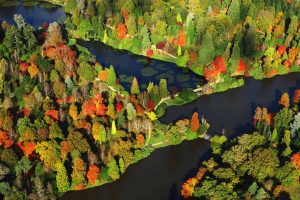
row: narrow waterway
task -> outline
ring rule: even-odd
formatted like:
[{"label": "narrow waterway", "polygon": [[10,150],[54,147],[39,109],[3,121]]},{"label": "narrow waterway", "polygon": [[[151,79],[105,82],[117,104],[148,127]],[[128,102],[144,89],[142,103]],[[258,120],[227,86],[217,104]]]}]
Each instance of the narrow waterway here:
[{"label": "narrow waterway", "polygon": [[[209,145],[208,141],[200,139],[193,141],[186,141],[179,145],[163,148],[155,151],[149,157],[130,167],[122,177],[117,181],[97,188],[93,188],[85,191],[67,193],[61,200],[76,199],[84,199],[94,200],[98,199],[119,200],[175,200],[180,199],[180,189],[181,185],[186,178],[192,176],[196,171],[196,166],[209,155]],[[246,80],[245,86],[222,93],[213,94],[208,96],[203,96],[191,103],[181,106],[176,106],[168,108],[161,121],[167,123],[186,117],[190,117],[195,111],[207,118],[211,125],[209,132],[211,134],[219,131],[224,127],[226,131],[226,135],[231,137],[252,131],[252,117],[256,106],[267,106],[271,112],[279,109],[278,102],[282,93],[286,91],[292,92],[295,88],[300,88],[300,74],[296,73],[283,76],[279,76],[269,79],[258,81],[251,79]]]},{"label": "narrow waterway", "polygon": [[[184,179],[191,175],[195,172],[196,168],[204,158],[208,156],[209,142],[200,139],[193,141],[186,141],[179,145],[163,148],[155,151],[147,158],[134,165],[129,167],[125,174],[117,181],[103,186],[75,192],[68,192],[60,199],[65,200],[96,200],[100,199],[109,200],[173,200],[180,199],[179,194],[181,185]],[[290,74],[288,75],[275,77],[275,78],[258,81],[251,79],[247,79],[244,87],[235,89],[222,93],[213,94],[208,96],[203,96],[188,105],[169,107],[161,120],[164,123],[169,123],[185,117],[190,118],[193,112],[197,112],[207,118],[211,125],[209,132],[211,134],[218,132],[223,128],[225,128],[227,136],[233,136],[252,130],[252,117],[255,107],[259,105],[263,106],[270,105],[269,108],[274,111],[279,108],[277,103],[283,91],[291,91],[295,88],[300,88],[300,81],[299,74]],[[147,59],[141,63],[140,59],[143,57],[133,55],[125,51],[118,51],[99,43],[94,42],[92,43],[81,41],[81,44],[89,48],[94,53],[103,65],[111,64],[117,67],[118,72],[130,75],[138,76],[142,84],[148,82],[151,77],[158,81],[155,76],[145,77],[138,75],[143,73],[142,68],[148,68],[148,70],[157,67],[164,67],[169,66],[173,68],[172,76],[177,77],[181,72],[171,64]],[[65,16],[61,8],[57,8],[48,10],[37,6],[28,8],[21,5],[16,7],[0,8],[0,20],[3,19],[13,22],[12,18],[15,13],[22,14],[26,20],[36,27],[45,22],[49,23]],[[174,78],[174,86],[181,84],[181,82]],[[165,72],[156,69],[158,75]],[[193,82],[194,78],[190,77],[187,82]],[[137,70],[136,66],[140,66],[140,71]],[[191,86],[187,85],[181,88]]]}]

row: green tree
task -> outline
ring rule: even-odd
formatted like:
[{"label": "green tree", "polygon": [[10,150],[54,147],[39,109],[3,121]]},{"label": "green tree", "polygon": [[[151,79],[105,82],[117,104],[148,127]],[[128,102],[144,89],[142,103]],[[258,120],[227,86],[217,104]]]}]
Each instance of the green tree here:
[{"label": "green tree", "polygon": [[112,65],[111,65],[108,72],[108,76],[107,83],[112,86],[114,86],[116,83],[116,74],[114,69]]},{"label": "green tree", "polygon": [[214,59],[215,55],[215,49],[213,40],[211,35],[209,31],[207,31],[203,38],[201,45],[199,49],[198,54],[199,63],[203,65],[205,65],[209,63]]},{"label": "green tree", "polygon": [[145,50],[150,48],[151,44],[150,37],[149,38],[149,33],[147,25],[144,25],[141,30],[140,33],[140,34],[142,38],[142,48]]},{"label": "green tree", "polygon": [[248,169],[248,174],[260,181],[264,180],[267,177],[273,177],[275,176],[277,171],[277,167],[279,167],[279,160],[277,155],[277,151],[271,148],[259,148],[255,150],[254,151],[250,158],[249,162],[247,162],[243,163],[244,167]]},{"label": "green tree", "polygon": [[58,139],[63,139],[63,134],[61,129],[58,124],[59,123],[54,123],[54,124],[50,126],[49,131],[49,138],[51,139],[60,138]]},{"label": "green tree", "polygon": [[119,179],[120,175],[120,173],[119,168],[115,159],[113,159],[107,164],[108,168],[108,175],[112,178],[110,179],[115,180]]},{"label": "green tree", "polygon": [[8,64],[4,58],[3,57],[0,61],[0,93],[4,92],[3,91],[4,84],[5,78],[5,73],[8,67]]},{"label": "green tree", "polygon": [[105,30],[104,33],[103,39],[103,43],[106,44],[108,39],[107,30]]},{"label": "green tree", "polygon": [[165,36],[166,34],[167,27],[167,23],[165,21],[161,20],[157,20],[155,26],[155,32],[153,32],[157,35]]},{"label": "green tree", "polygon": [[78,73],[79,75],[81,80],[85,83],[91,82],[94,81],[94,80],[96,76],[96,72],[94,68],[95,67],[93,67],[89,64],[85,62],[81,62],[83,63],[80,63],[80,68],[79,66]]},{"label": "green tree", "polygon": [[293,118],[294,114],[293,110],[292,110],[288,108],[283,108],[275,115],[274,120],[274,126],[280,134],[283,130],[288,129],[289,129],[289,125]]},{"label": "green tree", "polygon": [[28,173],[29,170],[31,169],[32,165],[30,160],[25,156],[23,156],[21,160],[18,161],[15,167],[15,172],[16,176],[18,176],[23,173],[25,174]]},{"label": "green tree", "polygon": [[113,135],[117,134],[117,130],[115,120],[112,121],[111,130],[111,134]]},{"label": "green tree", "polygon": [[49,140],[51,141],[46,141],[40,142],[37,144],[36,151],[40,156],[40,158],[44,163],[46,165],[52,169],[55,170],[56,165],[57,163],[61,163],[61,157],[60,159],[61,153],[60,148],[61,148],[59,144],[54,140]]},{"label": "green tree", "polygon": [[286,147],[283,153],[284,156],[289,157],[292,152],[290,145],[291,141],[291,132],[289,130],[285,130],[284,133],[284,138],[283,136],[282,141],[286,146]]},{"label": "green tree", "polygon": [[88,37],[90,32],[92,31],[92,25],[90,21],[91,20],[85,19],[81,19],[83,20],[80,20],[78,27],[78,31],[80,35],[84,38]]},{"label": "green tree", "polygon": [[231,19],[233,23],[233,24],[237,24],[240,20],[240,1],[238,0],[232,0],[232,1],[229,7],[228,11],[228,15]]},{"label": "green tree", "polygon": [[187,36],[190,44],[193,44],[195,37],[195,24],[193,18],[188,15],[187,22]]},{"label": "green tree", "polygon": [[167,87],[167,83],[166,79],[161,79],[159,85],[159,90],[160,98],[164,98],[170,95],[169,94]]},{"label": "green tree", "polygon": [[222,149],[221,147],[223,146],[221,145],[227,141],[227,139],[224,135],[220,136],[216,135],[214,136],[210,139],[211,145],[211,147],[213,151],[213,153],[218,154],[220,154]]},{"label": "green tree", "polygon": [[235,43],[234,45],[230,59],[229,58],[230,67],[229,69],[231,74],[235,72],[239,64],[240,58],[240,50],[239,43]]},{"label": "green tree", "polygon": [[106,137],[106,130],[104,126],[102,125],[101,124],[100,133],[100,140],[102,143],[106,142],[107,138]]},{"label": "green tree", "polygon": [[120,157],[119,160],[120,173],[123,174],[124,173],[126,169],[125,164],[123,158]]},{"label": "green tree", "polygon": [[288,31],[287,31],[289,36],[292,38],[294,37],[297,32],[298,28],[298,18],[295,14],[293,17],[292,15],[291,21],[289,25]]},{"label": "green tree", "polygon": [[69,13],[73,12],[77,5],[77,1],[75,0],[67,0],[65,4],[65,8],[64,6],[66,12]]}]

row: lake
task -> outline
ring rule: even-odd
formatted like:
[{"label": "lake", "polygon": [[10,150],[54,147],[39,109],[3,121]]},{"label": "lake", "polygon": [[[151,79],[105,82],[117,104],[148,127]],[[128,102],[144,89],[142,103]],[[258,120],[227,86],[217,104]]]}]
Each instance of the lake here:
[{"label": "lake", "polygon": [[[209,142],[201,139],[192,141],[186,141],[179,145],[163,148],[155,151],[147,158],[129,167],[127,171],[115,182],[98,187],[76,192],[68,192],[60,199],[64,200],[96,200],[100,199],[109,200],[173,200],[180,199],[179,193],[182,182],[188,177],[194,175],[201,161],[209,156]],[[300,88],[300,81],[299,74],[293,74],[285,75],[259,81],[250,78],[245,81],[245,86],[222,93],[213,94],[208,96],[203,96],[188,104],[181,106],[173,106],[167,109],[166,114],[160,119],[164,123],[169,123],[185,117],[190,118],[193,112],[197,111],[200,115],[204,115],[211,125],[209,132],[211,134],[218,132],[224,127],[226,131],[226,135],[232,137],[252,130],[252,116],[257,105],[266,106],[268,104],[271,111],[275,111],[279,108],[277,103],[282,93],[286,91],[291,91],[296,88]],[[92,53],[96,54],[99,61],[104,65],[114,65],[119,73],[138,77],[141,84],[151,81],[159,81],[155,75],[146,77],[139,75],[143,73],[142,69],[146,68],[158,70],[157,74],[165,72],[159,68],[173,69],[171,75],[174,79],[173,85],[170,83],[169,87],[180,86],[181,89],[192,86],[194,78],[198,80],[200,85],[203,81],[202,78],[187,74],[190,77],[186,86],[177,80],[178,75],[182,74],[181,69],[177,68],[172,64],[145,58],[131,54],[125,51],[118,51],[104,45],[99,42],[90,42],[78,41],[84,46],[88,47]],[[45,22],[49,23],[65,16],[61,8],[46,9],[36,6],[28,8],[21,4],[16,7],[0,8],[0,19],[6,19],[11,22],[14,13],[22,14],[27,21],[36,27]]]}]

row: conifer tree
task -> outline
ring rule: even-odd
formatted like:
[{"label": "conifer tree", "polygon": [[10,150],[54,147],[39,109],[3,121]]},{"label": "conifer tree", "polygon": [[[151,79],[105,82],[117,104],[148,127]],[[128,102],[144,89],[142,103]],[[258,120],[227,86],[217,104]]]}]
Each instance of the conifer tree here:
[{"label": "conifer tree", "polygon": [[237,24],[240,20],[240,5],[239,0],[232,0],[232,1],[229,7],[228,11],[228,15],[231,19],[233,24]]},{"label": "conifer tree", "polygon": [[110,85],[114,86],[116,83],[116,74],[114,69],[112,65],[111,65],[108,72],[108,76],[107,83]]},{"label": "conifer tree", "polygon": [[70,186],[70,184],[68,178],[67,172],[63,164],[61,163],[57,165],[57,169],[56,180],[57,187],[59,192],[64,192],[68,190]]},{"label": "conifer tree", "polygon": [[136,94],[136,95],[140,93],[138,81],[136,78],[137,77],[134,77],[132,82],[131,89],[131,94]]},{"label": "conifer tree", "polygon": [[160,97],[163,98],[167,97],[169,94],[167,87],[167,83],[166,79],[161,79],[159,85],[159,87]]},{"label": "conifer tree", "polygon": [[209,31],[207,31],[203,38],[203,39],[198,52],[199,58],[199,63],[203,65],[205,65],[209,63],[214,59],[215,55],[215,49],[213,40],[211,35]]},{"label": "conifer tree", "polygon": [[233,48],[231,58],[229,60],[230,65],[229,69],[231,73],[234,73],[239,63],[240,57],[240,50],[239,43],[235,43]]}]

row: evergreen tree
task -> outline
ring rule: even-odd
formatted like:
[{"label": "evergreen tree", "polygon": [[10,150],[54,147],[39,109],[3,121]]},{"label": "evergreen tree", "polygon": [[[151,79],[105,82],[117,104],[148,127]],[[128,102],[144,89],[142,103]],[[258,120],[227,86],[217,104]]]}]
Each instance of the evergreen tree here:
[{"label": "evergreen tree", "polygon": [[239,0],[232,0],[232,1],[229,7],[228,11],[228,15],[231,19],[233,24],[237,24],[240,20],[240,4]]},{"label": "evergreen tree", "polygon": [[235,43],[233,48],[231,58],[229,60],[230,65],[229,67],[230,73],[234,73],[238,66],[240,59],[240,50],[239,43]]},{"label": "evergreen tree", "polygon": [[187,36],[190,44],[193,44],[195,36],[195,25],[193,19],[188,16],[187,25]]},{"label": "evergreen tree", "polygon": [[150,36],[149,38],[149,33],[147,25],[144,25],[141,30],[140,33],[140,34],[142,37],[142,47],[145,51],[145,49],[149,49],[151,45]]},{"label": "evergreen tree", "polygon": [[131,89],[131,94],[136,94],[136,95],[140,93],[138,81],[136,78],[137,77],[134,77],[132,82]]},{"label": "evergreen tree", "polygon": [[114,69],[112,65],[111,65],[108,72],[108,76],[107,83],[110,85],[114,86],[116,83],[116,74]]},{"label": "evergreen tree", "polygon": [[169,94],[167,87],[167,83],[166,79],[161,79],[159,84],[159,88],[160,98],[164,98],[170,95]]},{"label": "evergreen tree", "polygon": [[199,58],[199,63],[203,65],[205,65],[209,63],[214,59],[215,55],[215,49],[213,40],[211,35],[209,31],[207,31],[203,38],[202,43],[200,47],[198,52]]}]

